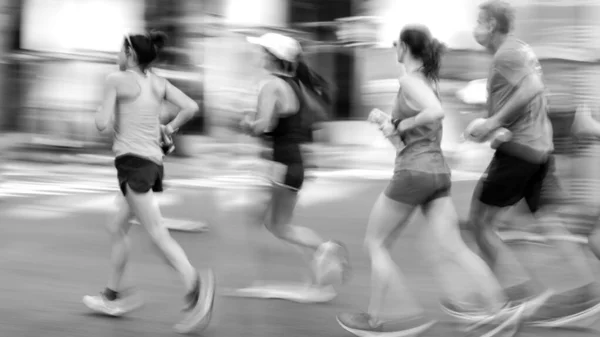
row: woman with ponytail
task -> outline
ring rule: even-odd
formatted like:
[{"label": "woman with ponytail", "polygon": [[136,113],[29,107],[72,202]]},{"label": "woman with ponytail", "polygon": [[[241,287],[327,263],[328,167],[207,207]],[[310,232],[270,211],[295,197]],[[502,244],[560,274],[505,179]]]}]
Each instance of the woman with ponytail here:
[{"label": "woman with ponytail", "polygon": [[[331,300],[338,294],[333,284],[323,279],[319,261],[331,261],[340,267],[340,276],[346,275],[349,268],[347,252],[344,246],[338,242],[324,239],[315,230],[294,223],[294,215],[299,193],[303,186],[305,175],[305,154],[301,145],[310,140],[311,126],[315,114],[319,108],[317,101],[322,101],[327,89],[326,82],[302,61],[302,48],[296,39],[280,34],[268,33],[258,38],[249,38],[248,41],[261,47],[265,58],[264,67],[268,74],[259,91],[256,119],[247,118],[242,121],[242,128],[248,133],[268,140],[271,150],[271,161],[275,171],[280,172],[272,177],[271,198],[269,208],[263,219],[265,227],[277,238],[290,244],[297,248],[310,264],[310,284],[292,297],[301,302],[326,302]],[[263,290],[250,287],[238,290],[239,294],[254,294]]]},{"label": "woman with ponytail", "polygon": [[441,149],[442,121],[444,114],[437,89],[442,55],[445,46],[432,37],[428,29],[422,26],[409,26],[404,28],[395,44],[398,62],[406,68],[405,76],[400,79],[400,90],[397,96],[391,119],[381,125],[385,137],[399,137],[406,146],[397,154],[393,176],[388,186],[375,203],[368,222],[365,244],[371,259],[372,277],[371,299],[367,313],[338,315],[338,321],[343,328],[356,335],[385,334],[389,336],[414,336],[427,330],[435,323],[427,317],[415,298],[408,304],[415,306],[411,318],[386,308],[387,303],[394,305],[411,298],[402,278],[399,268],[393,261],[391,254],[392,245],[400,231],[405,227],[416,209],[420,208],[427,220],[427,234],[423,246],[446,296],[462,303],[481,304],[487,314],[484,318],[491,323],[477,328],[481,335],[492,336],[491,332],[499,326],[494,323],[516,326],[522,311],[520,307],[512,311],[505,309],[506,302],[502,289],[491,271],[484,262],[466,246],[460,234],[457,215],[450,194],[451,183],[450,170]]},{"label": "woman with ponytail", "polygon": [[[96,116],[96,126],[101,132],[111,126],[114,130],[114,141],[115,163],[121,195],[118,200],[118,212],[107,228],[110,236],[112,248],[111,259],[112,264],[106,289],[97,296],[84,296],[83,303],[93,311],[112,316],[121,316],[140,306],[141,302],[137,297],[122,291],[122,279],[129,256],[129,231],[131,217],[136,217],[146,229],[164,259],[180,276],[186,289],[185,306],[186,316],[174,327],[177,332],[186,333],[206,327],[211,317],[215,288],[213,271],[200,273],[193,267],[182,248],[170,235],[163,223],[155,193],[162,192],[164,141],[170,139],[172,134],[192,118],[198,109],[198,104],[166,80],[154,74],[150,68],[166,41],[166,35],[158,31],[143,35],[127,35],[123,40],[122,48],[118,56],[119,71],[108,75],[105,85],[103,104]],[[177,116],[167,125],[160,125],[159,116],[165,100],[180,108]]]}]

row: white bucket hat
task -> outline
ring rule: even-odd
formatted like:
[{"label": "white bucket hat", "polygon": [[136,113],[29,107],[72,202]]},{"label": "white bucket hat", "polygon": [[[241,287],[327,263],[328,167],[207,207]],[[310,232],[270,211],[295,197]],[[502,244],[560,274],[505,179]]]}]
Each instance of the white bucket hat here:
[{"label": "white bucket hat", "polygon": [[302,51],[302,49],[298,41],[290,37],[284,35],[273,33],[267,33],[257,38],[255,37],[247,37],[247,41],[253,44],[260,45],[278,58],[285,61],[292,62],[296,62]]}]

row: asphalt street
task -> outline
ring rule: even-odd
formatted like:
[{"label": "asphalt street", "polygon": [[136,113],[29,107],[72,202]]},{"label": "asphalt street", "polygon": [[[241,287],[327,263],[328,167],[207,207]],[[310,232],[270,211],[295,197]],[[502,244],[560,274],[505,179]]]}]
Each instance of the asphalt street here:
[{"label": "asphalt street", "polygon": [[[109,319],[90,314],[81,301],[82,295],[98,293],[105,285],[109,263],[107,235],[103,227],[114,207],[116,189],[114,175],[105,170],[58,174],[49,168],[35,173],[20,169],[8,174],[3,184],[6,193],[0,204],[0,225],[2,229],[0,268],[0,336],[12,337],[129,336],[174,336],[171,327],[180,318],[183,295],[180,279],[164,265],[141,226],[132,228],[133,250],[126,283],[138,287],[147,302],[143,309],[121,319]],[[172,232],[198,268],[213,267],[217,273],[218,291],[213,324],[201,335],[226,337],[243,336],[249,337],[350,336],[336,324],[335,315],[341,312],[365,310],[369,294],[369,264],[362,245],[366,222],[373,203],[386,184],[385,178],[371,179],[352,177],[322,177],[309,181],[301,195],[295,222],[317,229],[322,236],[343,241],[348,246],[353,264],[353,279],[340,289],[338,297],[332,303],[315,305],[282,301],[241,299],[224,296],[224,290],[248,285],[257,279],[297,280],[303,271],[302,262],[295,252],[271,237],[257,223],[256,218],[263,195],[256,183],[247,177],[215,177],[202,179],[184,178],[172,182],[159,200],[166,220],[177,219],[208,222],[211,231],[203,233]],[[442,322],[423,335],[433,337],[463,336],[438,309],[440,291],[421,250],[428,242],[420,231],[426,224],[418,213],[398,241],[393,254],[406,276],[414,296],[420,300],[427,312]],[[545,248],[529,248],[519,251],[534,259],[528,259],[552,286],[569,288],[578,282],[560,260]],[[526,328],[518,335],[523,337],[554,336],[590,337],[599,335],[598,330],[574,329],[547,330]],[[474,180],[466,178],[454,183],[453,195],[459,214],[466,217]],[[395,303],[400,311],[411,309],[401,300]]]}]

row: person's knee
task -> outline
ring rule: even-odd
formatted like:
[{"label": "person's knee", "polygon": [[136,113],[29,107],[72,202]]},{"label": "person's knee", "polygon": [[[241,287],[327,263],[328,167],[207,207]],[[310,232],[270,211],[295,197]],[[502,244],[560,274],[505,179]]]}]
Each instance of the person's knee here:
[{"label": "person's knee", "polygon": [[[452,256],[461,252],[463,248],[467,248],[457,228],[446,228],[443,227],[438,230],[434,230],[431,239],[434,240],[434,245],[437,249],[436,254],[438,253],[448,258]],[[449,227],[449,226],[443,225]]]},{"label": "person's knee", "polygon": [[372,252],[377,250],[386,249],[388,248],[386,243],[386,239],[380,236],[372,234],[367,234],[365,237],[364,243],[363,243],[365,248],[368,252]]},{"label": "person's knee", "polygon": [[267,230],[271,233],[276,237],[280,239],[285,239],[290,235],[288,235],[290,231],[289,225],[283,224],[277,224],[273,221],[266,225]]},{"label": "person's knee", "polygon": [[118,222],[113,220],[105,226],[105,228],[110,237],[114,239],[120,239],[124,237],[126,237],[127,234],[125,229],[124,228],[123,224],[119,223]]}]

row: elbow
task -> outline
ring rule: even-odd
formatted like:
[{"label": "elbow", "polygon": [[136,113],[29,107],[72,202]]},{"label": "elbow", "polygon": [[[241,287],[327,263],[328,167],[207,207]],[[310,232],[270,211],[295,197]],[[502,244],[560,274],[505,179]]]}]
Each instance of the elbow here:
[{"label": "elbow", "polygon": [[108,126],[106,123],[102,124],[96,123],[96,128],[97,126],[98,131],[102,132],[106,130]]},{"label": "elbow", "polygon": [[430,116],[431,120],[435,122],[440,121],[441,121],[445,118],[445,114],[443,110],[444,109],[436,109],[431,111]]},{"label": "elbow", "polygon": [[191,115],[194,116],[199,110],[199,106],[197,102],[194,102],[190,104],[188,108],[189,110]]},{"label": "elbow", "polygon": [[106,130],[108,126],[108,123],[106,121],[98,120],[98,119],[95,121],[96,127],[98,130],[98,131],[102,132]]},{"label": "elbow", "polygon": [[191,119],[197,114],[199,110],[199,106],[196,102],[192,102],[184,109],[183,109],[182,113],[183,113],[187,120]]}]

